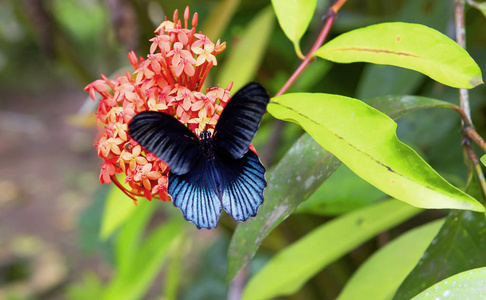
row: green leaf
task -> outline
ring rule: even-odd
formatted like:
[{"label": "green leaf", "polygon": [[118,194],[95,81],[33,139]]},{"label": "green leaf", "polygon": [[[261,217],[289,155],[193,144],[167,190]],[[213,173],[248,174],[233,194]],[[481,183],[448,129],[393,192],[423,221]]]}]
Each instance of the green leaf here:
[{"label": "green leaf", "polygon": [[244,85],[253,79],[263,57],[273,29],[274,20],[274,16],[272,8],[268,7],[263,10],[253,19],[240,38],[238,42],[228,47],[231,51],[224,61],[223,66],[219,73],[217,82],[222,86],[226,86],[233,80],[233,90],[236,91]]},{"label": "green leaf", "polygon": [[273,170],[267,175],[268,185],[264,192],[265,201],[259,209],[257,215],[238,225],[231,241],[228,252],[228,280],[232,279],[253,257],[260,244],[269,233],[284,220],[304,201],[333,173],[340,163],[336,158],[321,147],[308,135],[304,134],[292,147]]},{"label": "green leaf", "polygon": [[457,273],[473,268],[486,266],[486,240],[484,237],[484,229],[486,224],[485,215],[482,213],[476,213],[468,211],[452,211],[447,218],[439,233],[426,251],[423,257],[413,270],[403,282],[395,295],[394,299],[410,299],[417,294],[441,280]]},{"label": "green leaf", "polygon": [[182,229],[183,221],[179,218],[172,221],[164,223],[157,227],[145,240],[136,253],[134,253],[127,272],[117,273],[106,289],[102,299],[108,300],[115,299],[141,299],[158,273],[167,256],[170,247],[173,242],[179,235],[183,233]]},{"label": "green leaf", "polygon": [[391,65],[411,69],[422,73],[443,84],[458,88],[472,88],[483,83],[480,68],[464,49],[446,36],[436,30],[423,25],[397,22],[377,24],[351,31],[337,37],[320,48],[315,54],[319,57],[340,63],[363,62]]},{"label": "green leaf", "polygon": [[295,122],[302,127],[323,147],[332,153],[350,168],[356,174],[390,196],[418,207],[429,208],[451,208],[484,211],[484,207],[473,198],[450,184],[441,177],[419,156],[411,148],[399,141],[396,135],[396,123],[385,115],[361,101],[343,96],[326,94],[295,93],[272,98],[267,108],[270,113],[276,118]]},{"label": "green leaf", "polygon": [[[415,94],[420,85],[425,79],[424,75],[414,71],[393,66],[371,64],[367,64],[364,68],[362,75],[357,88],[356,98],[362,99],[386,95],[398,95]],[[399,21],[413,23],[419,23],[436,29],[442,32],[446,32],[448,24],[448,19],[443,16],[448,15],[453,8],[453,1],[431,0],[427,0],[427,9],[424,9],[424,0],[408,0],[400,5],[400,9],[396,15],[392,16],[392,21]]]},{"label": "green leaf", "polygon": [[323,215],[339,215],[363,207],[384,198],[386,195],[356,175],[344,165],[341,165],[327,181],[323,184],[304,202],[297,208],[296,213],[309,213]]},{"label": "green leaf", "polygon": [[121,226],[125,223],[136,210],[136,207],[131,199],[126,196],[119,188],[114,185],[112,185],[107,197],[106,204],[103,215],[100,233],[100,239],[105,240],[108,238]]},{"label": "green leaf", "polygon": [[[401,285],[393,299],[409,299],[441,280],[458,273],[466,270],[486,266],[486,240],[485,235],[486,215],[483,213],[476,213],[468,211],[451,211],[444,224],[432,243],[428,247],[422,258]],[[470,173],[469,182],[467,192],[484,201],[484,196],[477,177],[474,173]]]},{"label": "green leaf", "polygon": [[450,277],[436,284],[413,298],[414,300],[429,299],[449,299],[453,300],[472,299],[484,299],[486,296],[486,267],[466,271]]},{"label": "green leaf", "polygon": [[317,0],[271,0],[280,26],[288,38],[293,42],[296,53],[300,56],[302,56],[299,42],[305,32],[311,21],[316,7]]},{"label": "green leaf", "polygon": [[480,159],[480,160],[485,167],[486,165],[486,155],[483,155]]},{"label": "green leaf", "polygon": [[364,100],[366,103],[384,113],[390,117],[396,119],[407,113],[423,109],[432,108],[447,108],[455,110],[460,109],[459,107],[451,103],[431,98],[418,96],[400,95],[394,95],[390,96],[382,96]]},{"label": "green leaf", "polygon": [[250,280],[243,293],[242,299],[267,299],[282,295],[289,295],[295,292],[308,280],[327,265],[377,234],[399,224],[422,211],[419,209],[394,200],[390,200],[349,213],[319,227],[276,255],[254,276]]},{"label": "green leaf", "polygon": [[156,203],[145,201],[141,201],[135,209],[135,211],[127,221],[126,225],[122,227],[117,237],[115,253],[116,264],[118,268],[117,273],[121,276],[129,276],[131,266],[138,253],[146,227],[157,207]]},{"label": "green leaf", "polygon": [[411,230],[397,238],[371,256],[352,276],[337,299],[339,300],[356,299],[391,299],[394,294],[402,282],[418,262],[430,243],[438,232],[445,220],[438,220]]}]

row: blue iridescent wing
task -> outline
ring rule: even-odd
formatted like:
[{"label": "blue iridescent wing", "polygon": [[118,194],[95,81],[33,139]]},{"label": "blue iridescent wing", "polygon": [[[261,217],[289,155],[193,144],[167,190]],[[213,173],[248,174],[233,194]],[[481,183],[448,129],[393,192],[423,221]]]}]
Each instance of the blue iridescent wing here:
[{"label": "blue iridescent wing", "polygon": [[202,154],[199,138],[185,126],[173,117],[165,113],[150,111],[147,111],[136,114],[129,124],[129,135],[143,147],[167,163],[170,167],[172,173],[180,175],[185,174],[191,170]]},{"label": "blue iridescent wing", "polygon": [[213,143],[217,151],[228,155],[234,159],[239,159],[243,157],[248,150],[250,144],[258,128],[270,98],[266,90],[258,83],[249,83],[238,91],[230,100],[225,107],[221,115],[215,128],[213,139]]},{"label": "blue iridescent wing", "polygon": [[216,227],[221,213],[222,208],[220,199],[216,185],[216,175],[214,165],[211,161],[204,159],[198,161],[190,172],[183,175],[169,174],[168,187],[168,192],[172,198],[173,204],[181,210],[185,219],[193,223],[199,228],[205,228],[210,229]]},{"label": "blue iridescent wing", "polygon": [[229,214],[237,221],[244,221],[250,217],[255,216],[259,207],[263,202],[263,192],[267,184],[265,177],[265,169],[263,165],[256,154],[250,150],[241,159],[229,161],[223,158],[216,164],[219,175],[218,177],[221,181],[220,186],[220,191],[223,208]]}]

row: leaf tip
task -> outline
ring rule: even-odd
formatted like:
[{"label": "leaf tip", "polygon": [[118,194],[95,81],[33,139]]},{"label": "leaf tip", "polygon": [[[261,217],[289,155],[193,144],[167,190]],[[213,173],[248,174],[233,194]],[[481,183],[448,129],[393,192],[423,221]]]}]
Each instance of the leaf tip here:
[{"label": "leaf tip", "polygon": [[475,78],[471,79],[470,84],[473,86],[471,87],[475,87],[479,85],[484,84],[484,81],[483,81],[481,76],[477,76],[479,77],[473,77]]}]

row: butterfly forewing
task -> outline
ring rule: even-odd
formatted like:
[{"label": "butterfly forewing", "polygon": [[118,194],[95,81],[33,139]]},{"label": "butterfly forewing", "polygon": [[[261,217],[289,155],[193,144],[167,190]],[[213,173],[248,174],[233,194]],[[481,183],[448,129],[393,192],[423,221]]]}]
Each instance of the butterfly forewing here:
[{"label": "butterfly forewing", "polygon": [[172,116],[160,112],[146,111],[135,115],[129,124],[129,135],[142,146],[167,163],[174,174],[185,174],[191,170],[202,154],[198,137],[185,126]]},{"label": "butterfly forewing", "polygon": [[250,83],[238,91],[230,100],[225,107],[216,125],[213,139],[213,143],[217,151],[228,155],[234,159],[239,159],[243,157],[248,150],[250,144],[258,128],[269,101],[269,96],[265,89],[258,83]]}]

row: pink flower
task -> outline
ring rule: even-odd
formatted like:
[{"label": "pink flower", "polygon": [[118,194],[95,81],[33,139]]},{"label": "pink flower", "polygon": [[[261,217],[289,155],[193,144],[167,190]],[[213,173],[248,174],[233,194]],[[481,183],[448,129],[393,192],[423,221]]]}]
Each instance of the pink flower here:
[{"label": "pink flower", "polygon": [[143,166],[133,177],[134,182],[135,181],[142,181],[143,185],[147,190],[151,190],[151,184],[150,180],[158,180],[162,175],[160,172],[156,171],[152,171],[152,164],[149,164],[151,163],[143,165]]},{"label": "pink flower", "polygon": [[[101,132],[99,139],[95,146],[99,156],[103,161],[99,179],[101,183],[114,183],[126,194],[136,201],[136,197],[144,197],[150,200],[154,197],[167,201],[167,178],[169,171],[168,164],[142,148],[128,134],[128,124],[135,114],[148,110],[163,112],[173,116],[195,133],[205,130],[213,130],[220,115],[229,98],[230,85],[225,89],[217,87],[200,92],[205,80],[211,68],[217,65],[216,55],[223,51],[227,45],[218,40],[215,45],[206,35],[196,31],[198,17],[196,12],[190,22],[189,8],[185,9],[183,20],[180,20],[176,11],[172,20],[166,20],[155,30],[156,36],[151,39],[150,54],[145,58],[138,58],[132,50],[127,56],[134,70],[110,79],[103,75],[97,80],[87,85],[85,89],[94,101],[96,92],[101,96],[96,114],[98,126]],[[117,173],[125,173],[125,183],[120,183],[117,178]]]}]

